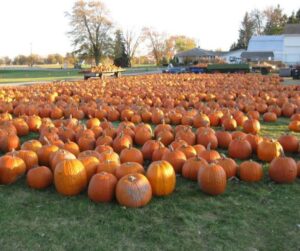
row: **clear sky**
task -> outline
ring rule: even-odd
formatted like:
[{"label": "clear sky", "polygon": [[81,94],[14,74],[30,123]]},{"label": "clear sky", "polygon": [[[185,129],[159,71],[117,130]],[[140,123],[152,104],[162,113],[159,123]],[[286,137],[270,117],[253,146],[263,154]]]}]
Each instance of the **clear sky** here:
[{"label": "clear sky", "polygon": [[[160,31],[170,34],[180,34],[189,36],[195,38],[201,47],[207,49],[219,49],[228,50],[230,45],[237,39],[239,26],[245,12],[255,8],[261,9],[278,4],[284,9],[285,13],[289,14],[294,10],[300,9],[300,0],[211,0],[206,1],[196,0],[103,0],[110,11],[111,17],[118,27],[125,28],[150,26],[155,28]],[[63,13],[71,10],[75,0],[0,0],[0,27],[1,31],[0,42],[0,56],[8,56],[13,57],[19,54],[29,55],[31,42],[33,52],[42,55],[46,55],[50,53],[59,53],[64,54],[73,50],[69,39],[66,34],[69,28],[67,19]]]}]

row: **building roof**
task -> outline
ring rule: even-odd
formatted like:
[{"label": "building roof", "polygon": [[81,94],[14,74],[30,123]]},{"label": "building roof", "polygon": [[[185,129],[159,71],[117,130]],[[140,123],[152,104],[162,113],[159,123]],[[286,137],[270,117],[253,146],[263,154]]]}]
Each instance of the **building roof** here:
[{"label": "building roof", "polygon": [[214,56],[217,54],[213,53],[215,52],[204,50],[205,49],[196,48],[186,51],[180,52],[175,55],[177,57],[203,57]]},{"label": "building roof", "polygon": [[300,24],[287,24],[284,29],[283,34],[300,34]]},{"label": "building roof", "polygon": [[247,52],[242,52],[241,57],[241,58],[246,59],[253,61],[265,60],[269,60],[269,58],[274,58],[274,53],[271,51],[261,51],[253,52],[245,51]]}]

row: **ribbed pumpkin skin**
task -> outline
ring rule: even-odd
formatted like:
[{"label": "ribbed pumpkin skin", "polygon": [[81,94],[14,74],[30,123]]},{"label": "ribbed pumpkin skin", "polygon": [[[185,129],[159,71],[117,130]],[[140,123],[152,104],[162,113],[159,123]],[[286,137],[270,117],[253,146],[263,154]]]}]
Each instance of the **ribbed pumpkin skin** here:
[{"label": "ribbed pumpkin skin", "polygon": [[112,201],[115,195],[115,190],[117,182],[117,179],[113,174],[105,172],[94,174],[90,181],[88,189],[88,196],[92,201],[97,202],[108,202]]},{"label": "ribbed pumpkin skin", "polygon": [[44,145],[44,146],[38,149],[37,152],[38,157],[39,161],[39,164],[42,165],[49,167],[50,167],[50,155],[54,152],[58,151],[60,149],[55,145]]},{"label": "ribbed pumpkin skin", "polygon": [[237,172],[237,168],[238,166],[236,162],[233,159],[229,158],[223,158],[218,160],[217,159],[216,163],[221,166],[222,166],[226,174],[227,179],[232,177],[236,176]]},{"label": "ribbed pumpkin skin", "polygon": [[297,165],[293,158],[286,157],[280,157],[273,159],[271,163],[270,162],[269,174],[270,178],[274,181],[278,183],[290,183],[294,182],[297,176]]},{"label": "ribbed pumpkin skin", "polygon": [[300,161],[298,161],[297,164],[297,176],[300,177]]},{"label": "ribbed pumpkin skin", "polygon": [[200,157],[195,157],[188,159],[184,164],[182,170],[182,176],[188,179],[192,180],[197,181],[198,173],[199,169],[203,167],[204,166],[208,166],[208,162],[204,159]]},{"label": "ribbed pumpkin skin", "polygon": [[119,180],[120,179],[124,176],[129,175],[127,174],[139,173],[144,174],[145,172],[144,167],[138,163],[134,162],[127,162],[122,164],[116,168],[116,176]]},{"label": "ribbed pumpkin skin", "polygon": [[162,159],[163,160],[168,161],[173,167],[176,173],[180,173],[182,172],[182,168],[186,160],[186,157],[184,153],[178,150],[174,150],[174,151],[167,152],[163,154]]},{"label": "ribbed pumpkin skin", "polygon": [[38,158],[37,154],[33,151],[29,150],[18,150],[20,151],[12,152],[11,152],[6,155],[15,155],[17,157],[21,158],[25,163],[26,167],[26,171],[27,171],[35,166],[39,165],[38,164]]},{"label": "ribbed pumpkin skin", "polygon": [[54,181],[56,189],[60,194],[67,196],[71,196],[79,194],[86,186],[87,184],[87,175],[86,170],[84,166],[79,160],[75,159],[76,160],[65,160],[59,163],[58,164],[55,169],[54,176]]},{"label": "ribbed pumpkin skin", "polygon": [[98,173],[102,172],[106,172],[110,173],[114,175],[116,174],[116,168],[120,166],[120,164],[116,162],[108,160],[107,160],[103,162],[101,162],[98,164],[96,172]]},{"label": "ribbed pumpkin skin", "polygon": [[37,153],[38,149],[42,147],[42,145],[40,141],[36,140],[31,140],[24,142],[21,146],[21,150],[29,150],[33,151]]},{"label": "ribbed pumpkin skin", "polygon": [[158,196],[165,196],[170,194],[174,191],[176,184],[176,177],[175,172],[172,166],[169,162],[162,160],[163,161],[158,161],[152,162],[148,168],[146,175],[151,185],[152,189],[153,195]]},{"label": "ribbed pumpkin skin", "polygon": [[51,171],[48,167],[43,166],[39,166],[29,170],[26,177],[28,186],[35,189],[44,189],[51,185],[53,181],[53,175]]},{"label": "ribbed pumpkin skin", "polygon": [[266,139],[264,140],[258,144],[257,151],[258,158],[263,161],[270,162],[275,158],[280,156],[282,149],[282,147],[279,142],[273,141]]},{"label": "ribbed pumpkin skin", "polygon": [[0,184],[4,184],[6,185],[10,184],[14,182],[18,179],[18,177],[24,174],[26,170],[26,165],[24,161],[21,158],[12,156],[5,155],[5,156],[0,157]]},{"label": "ribbed pumpkin skin", "polygon": [[235,139],[231,141],[229,145],[228,152],[230,157],[240,159],[247,159],[251,157],[252,151],[251,145],[247,140],[243,139]]},{"label": "ribbed pumpkin skin", "polygon": [[143,165],[144,161],[143,155],[141,151],[139,149],[132,147],[128,148],[126,148],[121,151],[120,155],[120,159],[121,163],[130,162],[136,162],[142,165]]},{"label": "ribbed pumpkin skin", "polygon": [[252,161],[246,161],[242,163],[241,163],[239,167],[239,175],[241,180],[248,182],[256,182],[261,180],[263,176],[263,172],[262,165],[256,162]]},{"label": "ribbed pumpkin skin", "polygon": [[294,153],[292,152],[297,152],[299,148],[299,141],[297,137],[293,135],[288,135],[282,135],[278,140],[279,142],[282,146],[284,150],[284,152],[289,152]]},{"label": "ribbed pumpkin skin", "polygon": [[125,176],[118,181],[116,189],[116,196],[118,203],[124,206],[133,208],[142,207],[148,204],[150,201],[152,197],[152,190],[151,185],[147,178],[144,175],[135,173],[136,174],[130,174]]},{"label": "ribbed pumpkin skin", "polygon": [[87,173],[87,176],[88,182],[92,177],[97,171],[97,166],[98,166],[100,162],[99,161],[96,157],[92,156],[87,156],[83,157],[77,158],[81,161],[85,168]]},{"label": "ribbed pumpkin skin", "polygon": [[223,168],[219,165],[216,164],[212,164],[208,166],[200,169],[198,173],[198,183],[201,190],[208,194],[213,195],[217,195],[221,194],[225,192],[227,183],[226,174]]}]

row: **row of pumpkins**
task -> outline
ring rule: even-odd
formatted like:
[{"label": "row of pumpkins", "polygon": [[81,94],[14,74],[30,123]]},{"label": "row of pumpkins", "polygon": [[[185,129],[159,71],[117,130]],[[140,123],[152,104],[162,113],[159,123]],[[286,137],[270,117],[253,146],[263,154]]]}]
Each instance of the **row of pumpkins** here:
[{"label": "row of pumpkins", "polygon": [[[115,130],[115,136],[101,135],[99,128],[114,130],[110,122],[101,122],[93,117],[86,122],[87,128],[79,123],[75,118],[60,121],[61,125],[45,118],[39,129],[40,140],[33,140],[25,141],[21,146],[21,150],[16,151],[13,149],[0,158],[0,184],[11,184],[27,171],[27,182],[30,187],[37,189],[43,189],[51,185],[53,181],[58,192],[66,196],[75,195],[83,191],[88,184],[88,197],[95,202],[107,202],[112,200],[115,196],[120,204],[129,207],[137,207],[146,205],[150,200],[152,196],[163,196],[168,195],[174,191],[176,182],[176,173],[190,180],[198,181],[200,188],[205,192],[212,195],[217,195],[225,192],[227,179],[237,176],[243,181],[252,182],[260,181],[263,177],[263,166],[255,161],[247,160],[238,165],[234,159],[250,159],[252,151],[257,152],[259,159],[270,162],[269,175],[272,180],[281,183],[292,183],[300,173],[300,161],[297,165],[292,158],[282,156],[284,148],[286,152],[297,152],[299,147],[299,141],[295,135],[283,135],[279,138],[279,142],[262,138],[254,134],[249,134],[239,131],[231,133],[224,131],[215,132],[212,128],[200,127],[195,134],[188,126],[178,126],[173,129],[169,124],[160,124],[155,127],[154,132],[156,139],[152,139],[152,128],[146,124],[135,125],[127,121],[121,122]],[[4,145],[8,142],[10,147],[18,148],[19,141],[7,141],[17,137],[20,127],[14,127],[12,122],[5,130],[2,126],[0,140]],[[66,134],[59,134],[60,128],[77,130],[74,141],[70,141]],[[227,150],[231,159],[221,155],[215,150],[218,146]],[[144,168],[145,159],[152,162],[145,172]],[[142,145],[141,149],[132,147],[133,143]],[[170,139],[163,137],[162,133],[174,136]],[[11,121],[19,121],[24,118],[18,118]],[[95,144],[90,144],[89,140],[94,140]]]}]

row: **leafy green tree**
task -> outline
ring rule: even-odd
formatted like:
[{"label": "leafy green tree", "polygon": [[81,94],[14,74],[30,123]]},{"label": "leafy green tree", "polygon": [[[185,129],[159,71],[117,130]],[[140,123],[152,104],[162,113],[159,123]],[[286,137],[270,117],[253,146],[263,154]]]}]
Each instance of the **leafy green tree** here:
[{"label": "leafy green tree", "polygon": [[114,64],[117,66],[124,67],[128,67],[129,63],[129,59],[127,54],[126,53],[125,48],[125,44],[123,35],[121,30],[117,30],[115,33],[114,50]]}]

